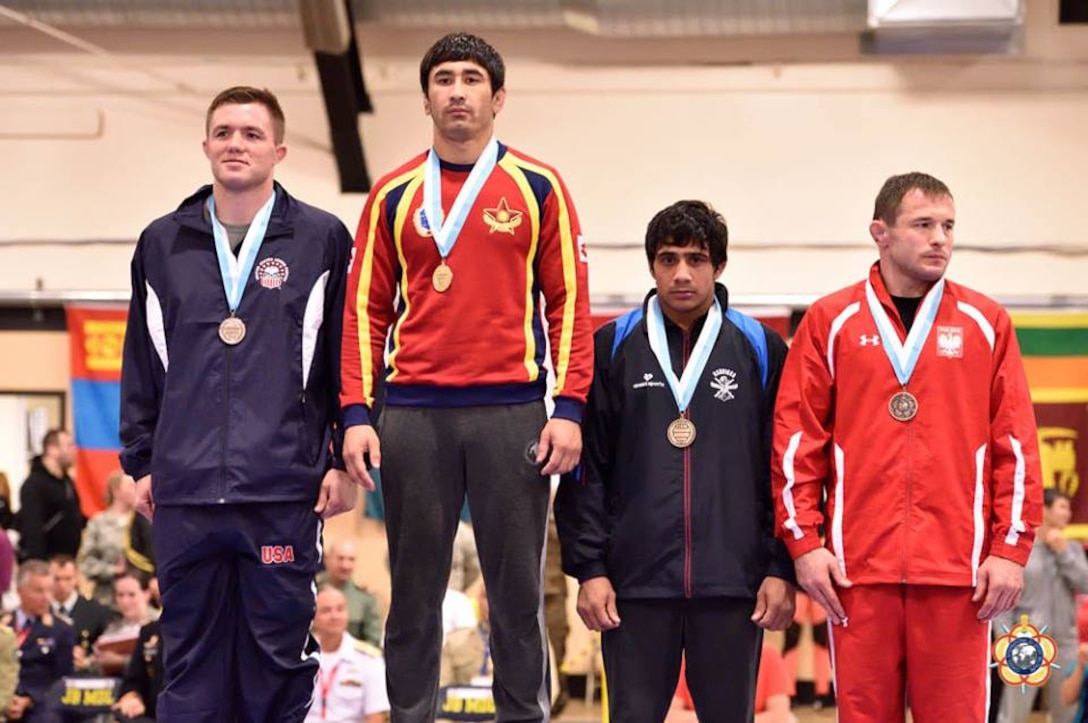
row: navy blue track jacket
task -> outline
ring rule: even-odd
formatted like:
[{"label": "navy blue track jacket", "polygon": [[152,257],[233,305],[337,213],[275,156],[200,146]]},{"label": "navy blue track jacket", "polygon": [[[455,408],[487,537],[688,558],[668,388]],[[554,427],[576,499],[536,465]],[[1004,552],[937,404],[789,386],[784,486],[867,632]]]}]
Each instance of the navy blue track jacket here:
[{"label": "navy blue track jacket", "polygon": [[247,326],[244,341],[231,348],[218,338],[219,324],[229,313],[205,203],[212,186],[205,186],[183,202],[176,211],[153,222],[139,238],[131,268],[133,290],[124,347],[121,412],[122,466],[135,479],[150,473],[156,505],[315,500],[321,478],[331,464],[341,467],[330,448],[340,449],[339,366],[344,290],[352,245],[351,234],[333,215],[298,201],[276,183],[276,199],[267,231],[237,313]]},{"label": "navy blue track jacket", "polygon": [[[787,348],[777,332],[728,308],[728,292],[720,283],[715,289],[726,317],[688,409],[698,433],[693,444],[684,450],[670,445],[665,429],[680,413],[650,345],[643,308],[601,327],[595,334],[595,370],[584,423],[584,450],[579,474],[565,475],[561,481],[555,505],[564,572],[581,580],[607,575],[619,598],[754,597],[765,576],[795,581],[792,561],[782,543],[775,539],[770,480],[773,405]],[[679,378],[704,323],[702,318],[687,333],[664,317],[672,368]]]}]

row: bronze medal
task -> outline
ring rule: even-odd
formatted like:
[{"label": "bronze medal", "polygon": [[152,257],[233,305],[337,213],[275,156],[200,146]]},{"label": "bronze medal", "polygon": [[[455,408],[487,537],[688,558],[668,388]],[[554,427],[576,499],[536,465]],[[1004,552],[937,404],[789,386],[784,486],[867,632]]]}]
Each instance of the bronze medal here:
[{"label": "bronze medal", "polygon": [[432,283],[435,290],[440,293],[445,293],[451,286],[453,279],[453,273],[451,268],[443,260],[433,273],[432,278]]},{"label": "bronze medal", "polygon": [[219,336],[222,341],[229,346],[233,346],[242,342],[246,334],[246,327],[244,322],[239,318],[235,316],[231,316],[226,318],[220,323],[218,331]]},{"label": "bronze medal", "polygon": [[890,400],[888,406],[889,412],[894,419],[901,422],[906,422],[912,419],[916,416],[918,409],[918,400],[909,392],[904,390],[895,394]]},{"label": "bronze medal", "polygon": [[695,440],[697,431],[693,422],[686,418],[680,417],[671,422],[668,426],[667,431],[667,440],[675,447],[681,449],[689,447]]}]

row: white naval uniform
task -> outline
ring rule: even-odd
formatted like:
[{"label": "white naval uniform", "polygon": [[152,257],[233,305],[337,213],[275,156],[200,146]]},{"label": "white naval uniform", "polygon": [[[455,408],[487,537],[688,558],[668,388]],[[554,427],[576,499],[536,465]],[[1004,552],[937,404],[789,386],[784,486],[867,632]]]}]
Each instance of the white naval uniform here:
[{"label": "white naval uniform", "polygon": [[384,662],[380,650],[374,646],[356,639],[345,632],[338,650],[332,651],[321,650],[319,674],[315,682],[313,702],[305,721],[311,723],[322,721],[333,723],[356,723],[364,720],[367,715],[389,711],[390,707],[386,690]]}]

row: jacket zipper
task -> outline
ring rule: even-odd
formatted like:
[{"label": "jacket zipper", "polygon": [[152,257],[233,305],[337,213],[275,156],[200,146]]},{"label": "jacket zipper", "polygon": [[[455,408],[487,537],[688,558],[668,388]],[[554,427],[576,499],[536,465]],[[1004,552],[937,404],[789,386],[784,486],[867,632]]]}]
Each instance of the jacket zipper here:
[{"label": "jacket zipper", "polygon": [[907,421],[906,426],[906,434],[907,438],[906,447],[906,498],[904,507],[903,548],[901,576],[901,582],[907,585],[908,541],[910,529],[910,516],[912,499],[911,495],[912,487],[912,421]]},{"label": "jacket zipper", "polygon": [[[685,544],[683,593],[685,597],[689,598],[693,597],[692,582],[692,532],[691,509],[691,446],[684,448],[683,452],[684,500],[684,528]],[[684,330],[683,335],[682,373],[688,362],[689,346],[690,337],[688,332]],[[690,406],[683,416],[690,417]]]},{"label": "jacket zipper", "polygon": [[225,403],[224,426],[221,447],[221,459],[219,492],[217,502],[221,504],[226,502],[225,496],[227,483],[227,446],[229,437],[230,421],[231,386],[230,379],[231,346],[226,346],[225,353],[224,395]]}]

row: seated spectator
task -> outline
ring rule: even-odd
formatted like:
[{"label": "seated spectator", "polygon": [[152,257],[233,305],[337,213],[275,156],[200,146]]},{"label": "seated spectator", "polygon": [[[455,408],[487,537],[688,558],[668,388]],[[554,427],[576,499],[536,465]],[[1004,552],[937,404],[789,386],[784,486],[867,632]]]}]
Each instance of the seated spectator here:
[{"label": "seated spectator", "polygon": [[75,448],[71,434],[63,430],[50,430],[43,439],[43,453],[32,461],[30,474],[20,489],[20,510],[16,527],[20,533],[20,559],[47,560],[58,554],[77,555],[81,542],[81,535],[85,520],[80,510],[80,501],[74,484],[68,473],[75,461]]},{"label": "seated spectator", "polygon": [[315,684],[314,699],[305,722],[327,721],[333,723],[342,722],[385,723],[390,707],[386,691],[385,668],[381,650],[372,644],[355,639],[348,631],[347,597],[337,588],[325,585],[317,596],[313,633],[320,644],[320,670]]},{"label": "seated spectator", "polygon": [[448,587],[457,591],[467,593],[469,589],[481,576],[480,564],[473,529],[471,525],[462,519],[458,524],[454,540],[449,581]]},{"label": "seated spectator", "polygon": [[7,719],[38,723],[55,721],[57,702],[50,693],[73,669],[74,630],[67,623],[50,613],[53,580],[48,563],[37,560],[28,560],[21,565],[17,577],[17,588],[20,604],[14,612],[3,616],[0,623],[15,631],[20,667],[16,690],[6,709]]},{"label": "seated spectator", "polygon": [[15,693],[19,675],[19,660],[17,646],[17,638],[13,629],[5,625],[0,625],[0,721],[4,718],[8,705]]},{"label": "seated spectator", "polygon": [[440,687],[452,685],[466,685],[472,683],[473,679],[487,672],[485,668],[486,658],[486,647],[476,610],[471,599],[463,593],[451,587],[447,589],[442,605],[443,640],[440,662]]},{"label": "seated spectator", "polygon": [[95,668],[108,675],[118,674],[122,672],[136,646],[141,628],[150,621],[149,607],[150,595],[148,580],[139,571],[129,570],[116,578],[114,585],[114,593],[120,617],[111,622],[103,634],[94,644],[94,658]]},{"label": "seated spectator", "polygon": [[87,526],[78,559],[79,567],[84,579],[93,584],[92,598],[107,608],[114,609],[113,592],[114,578],[126,569],[124,545],[135,504],[135,482],[120,471],[115,471],[107,480],[106,500],[108,507],[91,518]]},{"label": "seated spectator", "polygon": [[67,555],[59,555],[50,560],[49,567],[53,580],[51,608],[54,613],[75,629],[76,645],[73,652],[75,669],[82,671],[87,670],[90,664],[90,653],[93,645],[109,624],[112,615],[109,610],[95,601],[78,593],[79,581],[78,569],[74,559]]},{"label": "seated spectator", "polygon": [[119,719],[128,723],[145,723],[155,720],[157,698],[162,686],[163,671],[162,666],[162,640],[159,620],[154,620],[141,627],[137,643],[127,663],[118,692],[118,701],[113,707]]},{"label": "seated spectator", "polygon": [[382,647],[382,617],[377,600],[371,593],[356,584],[353,579],[356,561],[356,547],[351,541],[340,541],[330,545],[324,557],[325,571],[318,576],[318,584],[332,586],[344,594],[347,600],[349,620],[348,631],[354,638]]},{"label": "seated spectator", "polygon": [[[788,675],[781,652],[774,646],[765,642],[762,647],[755,692],[755,712],[754,723],[796,723],[797,719],[790,711],[789,686]],[[686,670],[682,661],[679,683],[666,723],[684,723],[697,721],[694,702],[686,684]]]}]

